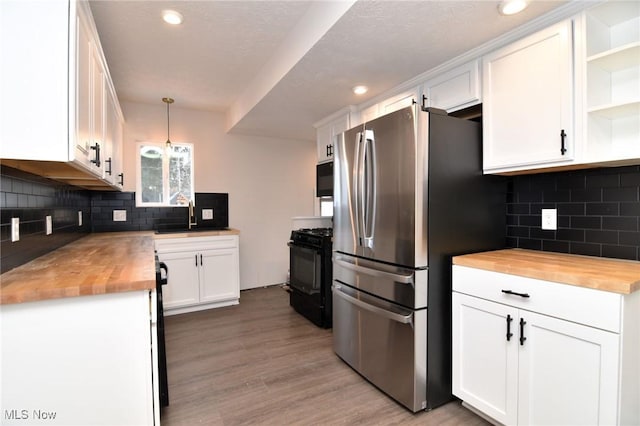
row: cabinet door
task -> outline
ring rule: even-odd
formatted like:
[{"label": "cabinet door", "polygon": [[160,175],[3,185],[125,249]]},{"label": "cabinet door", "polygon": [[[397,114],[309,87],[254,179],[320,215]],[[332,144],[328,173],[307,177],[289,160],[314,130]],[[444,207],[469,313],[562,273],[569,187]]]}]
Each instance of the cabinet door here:
[{"label": "cabinet door", "polygon": [[551,163],[568,162],[574,157],[572,51],[572,21],[564,21],[487,55],[483,59],[483,94],[484,170],[488,170],[521,166],[542,167]]},{"label": "cabinet door", "polygon": [[479,61],[475,60],[470,62],[445,73],[429,81],[425,85],[425,90],[429,106],[444,109],[450,112],[466,107],[474,105],[480,102],[479,65]]},{"label": "cabinet door", "polygon": [[91,144],[92,147],[89,154],[91,161],[92,169],[102,176],[102,170],[104,165],[105,153],[105,120],[104,116],[105,110],[105,89],[104,72],[97,48],[94,43],[92,51],[92,109],[91,116],[92,120],[91,135],[92,133]]},{"label": "cabinet door", "polygon": [[[515,424],[517,419],[518,364],[517,317],[517,310],[508,306],[453,292],[453,311],[452,390],[453,394],[503,424]],[[507,329],[512,334],[507,341]]]},{"label": "cabinet door", "polygon": [[317,154],[318,162],[321,163],[332,159],[330,153],[332,141],[332,125],[333,124],[329,123],[317,129]]},{"label": "cabinet door", "polygon": [[617,334],[546,316],[521,310],[521,319],[527,323],[523,325],[525,340],[520,347],[519,362],[519,384],[518,425],[539,425],[546,424],[579,425],[617,424],[618,376],[618,353],[619,338]]},{"label": "cabinet door", "polygon": [[75,160],[88,167],[89,165],[89,153],[91,142],[91,115],[92,111],[91,100],[92,76],[91,72],[92,62],[91,44],[88,27],[83,17],[79,15],[76,17],[77,23],[77,43],[76,47],[77,51],[76,74],[76,124],[75,147]]},{"label": "cabinet door", "polygon": [[407,106],[410,106],[419,101],[419,93],[418,95],[419,90],[416,89],[411,91],[405,92],[388,99],[380,103],[378,110],[379,117],[380,116],[391,113],[401,109]]},{"label": "cabinet door", "polygon": [[192,252],[177,252],[175,253],[165,253],[159,254],[159,259],[167,264],[169,272],[168,281],[167,285],[163,286],[163,307],[167,309],[197,304],[200,298],[199,289],[199,281],[198,270],[199,260],[196,253]]},{"label": "cabinet door", "polygon": [[238,272],[239,264],[238,251],[236,247],[232,249],[222,249],[202,251],[198,256],[201,263],[200,272],[201,303],[229,300],[239,298],[239,279]]}]

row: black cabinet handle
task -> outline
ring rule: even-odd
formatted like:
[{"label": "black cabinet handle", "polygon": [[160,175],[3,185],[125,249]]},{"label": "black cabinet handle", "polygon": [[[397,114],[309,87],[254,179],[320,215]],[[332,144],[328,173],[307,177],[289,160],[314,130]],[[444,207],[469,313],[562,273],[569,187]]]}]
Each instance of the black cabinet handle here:
[{"label": "black cabinet handle", "polygon": [[195,256],[195,265],[196,267],[198,266],[198,262],[197,253]]},{"label": "black cabinet handle", "polygon": [[567,150],[565,147],[565,139],[567,135],[566,134],[564,130],[565,129],[562,129],[560,134],[561,138],[561,147],[560,152],[561,150],[561,155],[563,155],[565,154]]},{"label": "black cabinet handle", "polygon": [[521,317],[520,322],[520,345],[523,346],[525,341],[528,339],[524,336],[524,325],[526,324],[526,320],[525,322]]},{"label": "black cabinet handle", "polygon": [[202,267],[203,263],[203,257],[201,253],[200,255],[200,264]]},{"label": "black cabinet handle", "polygon": [[528,298],[531,296],[527,293],[520,293],[509,290],[504,290],[503,288],[502,293],[503,293],[511,295],[516,295],[524,298]]},{"label": "black cabinet handle", "polygon": [[333,146],[331,143],[330,145],[326,145],[326,156],[329,157],[333,156]]},{"label": "black cabinet handle", "polygon": [[119,176],[120,180],[119,184],[122,185],[124,185],[124,177],[123,173],[121,173],[117,176]]},{"label": "black cabinet handle", "polygon": [[513,335],[513,333],[511,333],[510,325],[513,320],[513,318],[509,315],[507,315],[506,321],[507,325],[507,329],[506,338],[507,341],[510,341],[510,339]]},{"label": "black cabinet handle", "polygon": [[168,267],[165,262],[160,262],[159,265],[160,269],[165,271],[165,277],[160,280],[161,285],[166,285],[168,281]]},{"label": "black cabinet handle", "polygon": [[423,110],[427,108],[426,105],[426,103],[428,99],[426,95],[422,95],[422,108]]},{"label": "black cabinet handle", "polygon": [[112,174],[112,158],[110,157],[104,162],[108,164],[108,169],[104,172],[107,173],[110,177]]},{"label": "black cabinet handle", "polygon": [[100,147],[99,143],[94,144],[96,145],[90,147],[91,149],[96,151],[95,159],[90,161],[93,163],[98,167],[100,167],[101,163],[100,158]]}]

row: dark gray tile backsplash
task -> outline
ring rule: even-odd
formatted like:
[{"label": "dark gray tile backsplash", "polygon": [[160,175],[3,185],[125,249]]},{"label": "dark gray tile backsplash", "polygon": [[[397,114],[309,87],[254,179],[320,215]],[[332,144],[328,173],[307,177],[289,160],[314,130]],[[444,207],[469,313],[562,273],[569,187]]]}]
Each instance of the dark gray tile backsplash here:
[{"label": "dark gray tile backsplash", "polygon": [[[510,177],[507,205],[507,246],[604,257],[640,260],[640,166],[594,169],[518,176]],[[541,208],[556,208],[558,212],[558,229],[554,231],[541,230]]]},{"label": "dark gray tile backsplash", "polygon": [[[606,168],[508,177],[506,246],[615,258],[640,260],[640,165],[615,168]],[[0,165],[0,272],[4,272],[66,244],[90,232],[153,230],[162,227],[187,227],[188,211],[185,207],[163,208],[135,208],[135,192],[87,191]],[[228,226],[228,193],[196,193],[196,216],[199,227],[219,228]],[[558,229],[553,231],[541,230],[541,212],[543,208],[558,208]],[[20,241],[12,243],[10,237],[11,217],[20,217]],[[113,222],[113,210],[127,210],[127,222]],[[202,221],[202,208],[214,209],[214,221]],[[53,234],[45,236],[45,219],[49,214],[53,220]],[[83,211],[83,226],[78,226],[78,211]]]}]

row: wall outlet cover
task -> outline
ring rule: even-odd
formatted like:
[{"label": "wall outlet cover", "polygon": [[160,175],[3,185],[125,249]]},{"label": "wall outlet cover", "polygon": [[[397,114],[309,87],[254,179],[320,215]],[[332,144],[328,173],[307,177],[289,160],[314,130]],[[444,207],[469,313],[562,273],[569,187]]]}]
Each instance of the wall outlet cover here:
[{"label": "wall outlet cover", "polygon": [[202,219],[205,220],[212,220],[213,218],[213,209],[202,209]]},{"label": "wall outlet cover", "polygon": [[119,222],[123,222],[127,220],[127,211],[125,210],[113,210],[113,221]]},{"label": "wall outlet cover", "polygon": [[46,235],[48,235],[52,234],[52,218],[49,214],[47,217],[46,215]]},{"label": "wall outlet cover", "polygon": [[541,226],[543,230],[557,230],[557,209],[542,209]]},{"label": "wall outlet cover", "polygon": [[20,237],[19,228],[19,222],[20,222],[19,218],[12,218],[11,221],[11,241],[14,242],[19,241]]}]

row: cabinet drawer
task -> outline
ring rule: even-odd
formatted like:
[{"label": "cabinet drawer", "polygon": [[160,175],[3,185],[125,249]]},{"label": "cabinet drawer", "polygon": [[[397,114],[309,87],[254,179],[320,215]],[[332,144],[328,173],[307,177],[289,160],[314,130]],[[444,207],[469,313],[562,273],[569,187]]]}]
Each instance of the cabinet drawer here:
[{"label": "cabinet drawer", "polygon": [[227,236],[203,237],[188,237],[164,239],[155,239],[155,247],[158,253],[189,251],[199,251],[211,249],[234,248],[238,248],[238,237],[235,235],[231,235]]},{"label": "cabinet drawer", "polygon": [[[618,333],[620,332],[620,318],[622,306],[621,295],[614,293],[501,273],[455,265],[452,270],[453,284],[453,291],[470,295],[531,311]],[[523,297],[515,293],[530,295]],[[511,294],[505,293],[504,290],[513,292]]]}]

